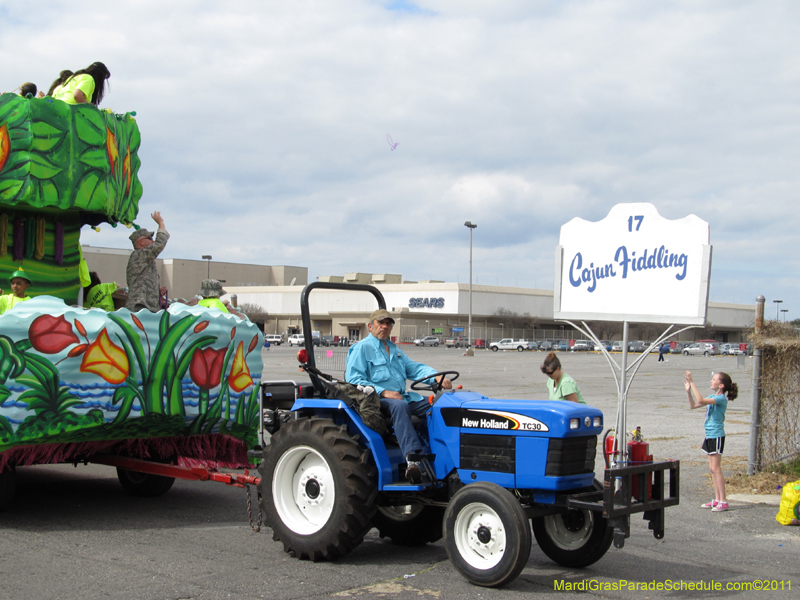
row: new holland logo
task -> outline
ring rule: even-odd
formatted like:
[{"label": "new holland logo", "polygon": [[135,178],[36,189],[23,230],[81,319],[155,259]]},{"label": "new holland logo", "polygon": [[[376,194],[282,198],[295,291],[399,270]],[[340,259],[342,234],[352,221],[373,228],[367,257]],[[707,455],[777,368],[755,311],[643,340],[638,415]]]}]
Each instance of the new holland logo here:
[{"label": "new holland logo", "polygon": [[468,409],[443,409],[443,415],[446,425],[472,429],[506,430],[529,431],[538,431],[545,432],[550,430],[546,424],[536,419],[524,415],[503,411]]}]

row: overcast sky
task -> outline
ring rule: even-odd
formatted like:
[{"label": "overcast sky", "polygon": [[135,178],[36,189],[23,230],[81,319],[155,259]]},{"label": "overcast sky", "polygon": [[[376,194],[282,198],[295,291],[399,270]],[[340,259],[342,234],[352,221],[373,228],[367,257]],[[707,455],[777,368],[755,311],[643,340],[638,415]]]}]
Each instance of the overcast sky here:
[{"label": "overcast sky", "polygon": [[[637,1],[319,0],[211,2],[185,0],[24,2],[0,0],[0,92],[29,80],[46,89],[62,68],[80,69],[99,59],[111,70],[110,89],[101,105],[117,112],[136,111],[142,137],[140,177],[144,187],[138,223],[149,228],[151,211],[161,210],[172,237],[162,257],[199,259],[205,253],[220,261],[307,266],[310,277],[351,272],[400,273],[408,280],[469,281],[467,220],[475,222],[473,279],[476,283],[553,289],[555,248],[561,225],[575,217],[600,221],[617,202],[651,202],[670,220],[694,214],[710,223],[713,254],[710,301],[752,303],[759,293],[767,296],[767,316],[775,317],[776,299],[797,319],[800,150],[800,3],[793,1]],[[101,232],[83,231],[82,242],[97,246],[129,248],[126,229],[103,226]],[[399,145],[391,151],[386,133]]]}]

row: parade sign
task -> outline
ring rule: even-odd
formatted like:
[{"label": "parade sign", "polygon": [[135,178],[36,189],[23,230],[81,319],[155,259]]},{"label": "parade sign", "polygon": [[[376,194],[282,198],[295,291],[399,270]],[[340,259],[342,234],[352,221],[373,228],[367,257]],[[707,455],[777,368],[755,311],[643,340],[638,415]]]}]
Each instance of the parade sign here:
[{"label": "parade sign", "polygon": [[576,319],[705,325],[711,260],[710,231],[709,224],[694,215],[672,221],[661,217],[655,206],[648,202],[615,205],[606,218],[596,223],[576,217],[562,227],[556,253],[554,316],[558,319]]}]

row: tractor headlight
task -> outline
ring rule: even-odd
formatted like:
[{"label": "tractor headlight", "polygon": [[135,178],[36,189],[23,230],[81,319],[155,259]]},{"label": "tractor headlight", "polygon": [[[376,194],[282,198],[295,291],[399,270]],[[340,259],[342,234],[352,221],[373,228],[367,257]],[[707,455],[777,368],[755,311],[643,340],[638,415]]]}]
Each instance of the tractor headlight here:
[{"label": "tractor headlight", "polygon": [[574,418],[570,420],[570,428],[571,430],[575,430],[579,429],[580,425],[580,419],[578,418]]},{"label": "tractor headlight", "polygon": [[586,416],[584,420],[584,424],[586,428],[590,428],[591,426],[591,417],[587,416]]},{"label": "tractor headlight", "polygon": [[598,427],[602,427],[602,417],[598,416],[595,416],[593,420],[593,427],[598,428]]}]

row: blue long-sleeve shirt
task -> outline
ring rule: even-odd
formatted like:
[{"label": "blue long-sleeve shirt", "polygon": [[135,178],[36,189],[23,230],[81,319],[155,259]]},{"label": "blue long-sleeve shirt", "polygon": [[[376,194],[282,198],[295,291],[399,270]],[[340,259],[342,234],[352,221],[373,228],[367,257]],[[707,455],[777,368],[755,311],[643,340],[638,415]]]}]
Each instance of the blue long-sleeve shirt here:
[{"label": "blue long-sleeve shirt", "polygon": [[392,342],[386,341],[389,349],[388,355],[382,342],[371,334],[369,336],[351,347],[348,353],[345,377],[346,381],[355,385],[368,385],[374,387],[378,395],[387,390],[400,392],[406,402],[415,402],[423,399],[421,395],[412,391],[406,391],[406,380],[416,380],[436,373],[436,370],[426,365],[412,361]]}]

